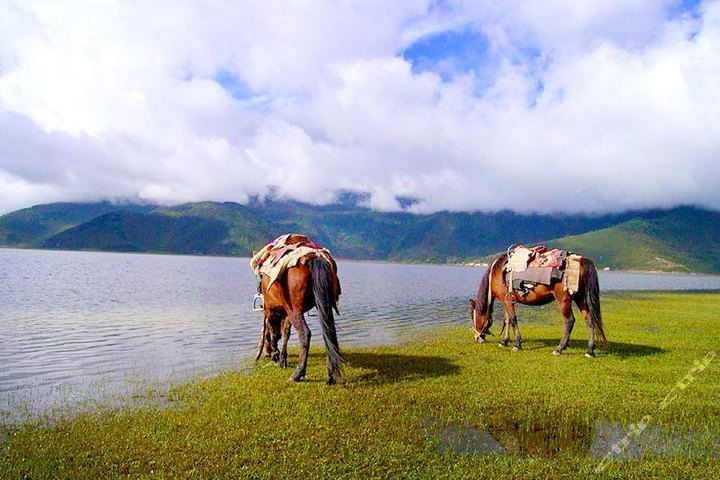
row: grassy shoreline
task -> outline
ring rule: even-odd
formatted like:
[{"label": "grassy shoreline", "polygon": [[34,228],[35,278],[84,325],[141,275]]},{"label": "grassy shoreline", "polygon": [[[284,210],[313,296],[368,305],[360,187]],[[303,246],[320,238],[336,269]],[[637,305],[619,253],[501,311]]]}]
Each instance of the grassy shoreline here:
[{"label": "grassy shoreline", "polygon": [[[166,398],[170,406],[127,407],[82,414],[47,425],[27,424],[10,427],[0,448],[0,478],[102,478],[120,476],[139,478],[434,478],[585,478],[599,464],[599,457],[586,455],[600,422],[625,428],[649,417],[652,429],[699,433],[700,448],[687,454],[658,455],[611,462],[599,477],[630,478],[719,478],[718,437],[720,430],[720,356],[712,360],[665,408],[660,406],[669,393],[708,352],[720,352],[720,293],[634,293],[603,297],[605,324],[612,348],[600,350],[597,359],[584,359],[587,331],[578,320],[568,352],[559,358],[549,355],[562,334],[559,318],[552,324],[521,324],[526,351],[516,353],[493,344],[473,345],[467,327],[436,328],[421,332],[406,345],[346,350],[346,386],[330,388],[324,385],[324,350],[312,350],[307,381],[294,386],[285,382],[290,371],[260,364],[249,373],[230,372],[170,389]],[[509,454],[469,454],[447,443],[450,431],[489,432]]]}]

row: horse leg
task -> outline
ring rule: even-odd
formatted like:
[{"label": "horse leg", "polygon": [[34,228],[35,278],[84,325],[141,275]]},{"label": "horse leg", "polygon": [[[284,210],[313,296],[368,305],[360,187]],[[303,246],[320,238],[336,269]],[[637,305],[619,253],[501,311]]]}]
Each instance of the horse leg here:
[{"label": "horse leg", "polygon": [[297,332],[300,344],[300,353],[297,367],[291,376],[288,380],[290,382],[298,382],[306,375],[307,359],[309,352],[311,333],[305,320],[302,312],[302,308],[292,311],[289,317],[291,323]]},{"label": "horse leg", "polygon": [[282,333],[282,346],[280,354],[280,359],[279,363],[282,368],[287,368],[287,360],[288,354],[287,349],[290,333],[291,335],[291,322],[286,318],[284,318],[281,323]]},{"label": "horse leg", "polygon": [[572,310],[572,301],[570,295],[566,294],[559,298],[556,297],[560,311],[565,323],[565,328],[563,337],[560,343],[553,352],[553,355],[560,355],[568,347],[569,340],[575,321],[574,314]]},{"label": "horse leg", "polygon": [[513,309],[512,304],[508,305],[508,302],[503,302],[505,311],[505,317],[502,335],[502,338],[499,345],[502,347],[507,347],[509,342],[510,319],[509,310]]},{"label": "horse leg", "polygon": [[280,360],[280,352],[278,345],[280,338],[280,331],[279,318],[276,313],[269,317],[268,316],[267,335],[266,343],[269,347],[269,351],[273,362],[278,363]]},{"label": "horse leg", "polygon": [[273,329],[271,336],[272,342],[271,340],[272,350],[272,361],[276,363],[280,363],[280,351],[278,346],[280,338],[276,329]]},{"label": "horse leg", "polygon": [[519,328],[517,324],[517,319],[515,310],[514,305],[510,302],[508,313],[508,319],[509,323],[513,330],[513,333],[515,338],[513,350],[516,351],[522,350],[522,339]]},{"label": "horse leg", "polygon": [[594,339],[595,335],[595,328],[591,318],[591,314],[584,296],[585,295],[581,295],[575,299],[577,305],[585,319],[585,321],[589,331],[589,337],[588,350],[585,354],[586,357],[591,358],[595,357],[595,350],[596,348]]},{"label": "horse leg", "polygon": [[265,348],[265,358],[271,358],[273,362],[277,362],[277,342],[275,338],[273,321],[273,317],[271,313],[269,313],[265,320],[265,324],[264,328],[265,332],[265,338],[264,342]]},{"label": "horse leg", "polygon": [[255,361],[259,360],[262,355],[266,345],[267,323],[267,317],[265,314],[263,317],[263,325],[261,331],[260,339],[258,343],[258,351],[255,358]]}]

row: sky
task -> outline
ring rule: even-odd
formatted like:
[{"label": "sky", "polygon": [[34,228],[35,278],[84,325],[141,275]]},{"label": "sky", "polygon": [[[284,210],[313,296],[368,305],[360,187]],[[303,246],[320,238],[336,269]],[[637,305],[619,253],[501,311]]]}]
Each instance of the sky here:
[{"label": "sky", "polygon": [[331,203],[343,192],[361,192],[364,205],[381,210],[437,211],[604,212],[691,204],[720,210],[720,1],[655,0],[351,1],[347,0],[227,1],[0,0],[0,213],[46,202],[103,200],[171,204],[205,200],[245,202],[254,197],[297,200],[317,204]]}]

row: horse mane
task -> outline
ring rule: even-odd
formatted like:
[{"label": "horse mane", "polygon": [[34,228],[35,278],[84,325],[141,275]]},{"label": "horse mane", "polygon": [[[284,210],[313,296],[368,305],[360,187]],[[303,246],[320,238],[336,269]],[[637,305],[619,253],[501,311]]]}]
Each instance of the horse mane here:
[{"label": "horse mane", "polygon": [[488,301],[488,295],[489,273],[489,268],[483,276],[479,287],[478,294],[477,310],[479,314],[485,314],[487,309]]},{"label": "horse mane", "polygon": [[489,299],[489,284],[493,269],[506,255],[504,254],[493,259],[493,260],[483,276],[479,287],[478,296],[477,310],[479,314],[484,315],[488,313]]}]

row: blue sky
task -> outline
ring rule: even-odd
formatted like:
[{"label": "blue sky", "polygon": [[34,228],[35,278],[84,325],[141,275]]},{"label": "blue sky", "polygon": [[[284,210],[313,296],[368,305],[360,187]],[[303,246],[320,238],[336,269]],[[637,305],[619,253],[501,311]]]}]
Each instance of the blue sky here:
[{"label": "blue sky", "polygon": [[242,81],[239,77],[228,70],[222,69],[216,73],[212,80],[216,81],[221,86],[233,97],[239,100],[245,100],[253,97],[255,94],[246,83]]},{"label": "blue sky", "polygon": [[491,50],[488,40],[482,33],[467,28],[459,31],[446,31],[425,36],[421,38],[402,52],[402,57],[412,63],[414,72],[432,71],[447,81],[458,75],[464,74],[468,72],[478,72],[480,77],[486,71],[491,74],[499,59]]}]

